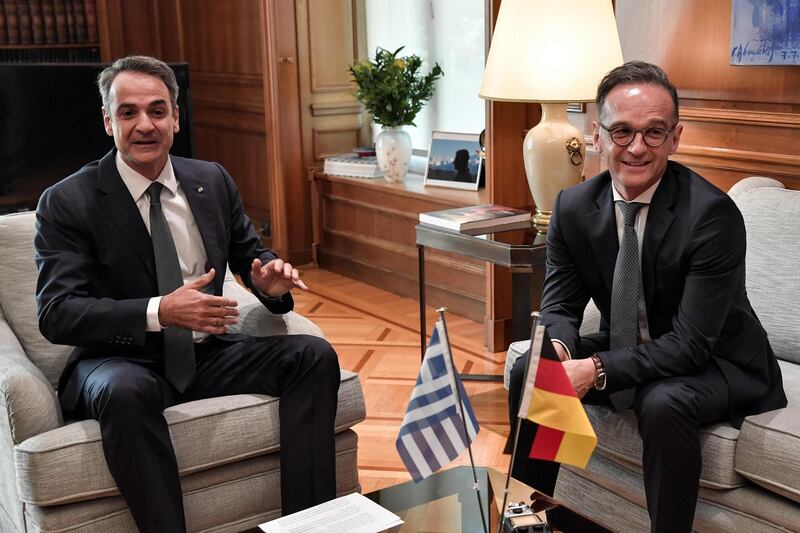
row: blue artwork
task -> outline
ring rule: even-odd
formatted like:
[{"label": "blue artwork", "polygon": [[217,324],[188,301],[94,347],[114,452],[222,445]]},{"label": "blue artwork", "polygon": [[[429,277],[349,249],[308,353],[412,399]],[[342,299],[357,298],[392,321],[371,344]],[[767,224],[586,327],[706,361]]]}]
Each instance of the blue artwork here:
[{"label": "blue artwork", "polygon": [[732,0],[731,42],[730,57],[730,65],[800,65],[800,0]]}]

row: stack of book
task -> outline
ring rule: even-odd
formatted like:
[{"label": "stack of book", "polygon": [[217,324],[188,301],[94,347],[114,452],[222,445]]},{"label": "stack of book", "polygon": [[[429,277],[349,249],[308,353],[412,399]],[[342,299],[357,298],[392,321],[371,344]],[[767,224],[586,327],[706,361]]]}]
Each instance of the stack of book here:
[{"label": "stack of book", "polygon": [[363,178],[379,178],[383,176],[383,172],[379,169],[376,157],[360,157],[354,154],[344,154],[337,156],[329,157],[325,159],[323,171],[327,174]]},{"label": "stack of book", "polygon": [[73,44],[80,45],[98,43],[97,12],[95,0],[0,0],[0,45]]},{"label": "stack of book", "polygon": [[457,231],[462,231],[501,227],[530,221],[531,213],[527,211],[493,204],[486,204],[418,214],[420,223]]}]

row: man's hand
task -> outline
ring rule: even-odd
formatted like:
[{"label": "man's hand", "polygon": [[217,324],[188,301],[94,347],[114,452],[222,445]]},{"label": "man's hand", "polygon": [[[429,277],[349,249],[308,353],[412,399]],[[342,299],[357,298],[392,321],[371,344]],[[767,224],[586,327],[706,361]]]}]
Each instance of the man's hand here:
[{"label": "man's hand", "polygon": [[280,259],[274,259],[265,265],[258,259],[254,259],[252,264],[251,273],[251,279],[253,284],[261,293],[271,297],[279,297],[295,287],[305,290],[309,289],[300,278],[299,272],[289,264]]},{"label": "man's hand", "polygon": [[561,362],[565,371],[579,399],[583,397],[587,392],[593,388],[595,375],[595,367],[592,359],[578,359],[576,360],[569,360]]},{"label": "man's hand", "polygon": [[220,335],[227,332],[227,326],[238,323],[238,303],[233,299],[206,294],[199,290],[213,281],[216,270],[212,268],[209,272],[161,298],[158,314],[160,324],[164,327],[172,326],[197,331]]}]

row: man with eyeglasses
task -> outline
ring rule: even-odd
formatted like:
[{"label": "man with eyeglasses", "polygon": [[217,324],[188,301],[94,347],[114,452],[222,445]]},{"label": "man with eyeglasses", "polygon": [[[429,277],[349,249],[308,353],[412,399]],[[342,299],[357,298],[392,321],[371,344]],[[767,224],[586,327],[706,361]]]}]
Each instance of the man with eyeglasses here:
[{"label": "man with eyeglasses", "polygon": [[[594,123],[594,145],[609,170],[559,193],[548,230],[547,269],[540,316],[576,392],[587,403],[610,403],[617,412],[633,409],[643,443],[642,462],[652,532],[690,532],[692,527],[702,463],[699,427],[726,420],[738,428],[746,416],[786,406],[780,370],[765,333],[749,303],[745,289],[745,229],[740,212],[728,196],[694,172],[668,158],[677,151],[683,127],[679,122],[677,92],[661,68],[644,62],[630,62],[609,72],[597,88],[598,121]],[[512,469],[514,477],[552,495],[560,465],[533,460],[520,453]],[[578,332],[587,300],[592,299],[601,313],[601,332],[581,337]],[[519,358],[512,370],[509,403],[512,420],[517,409],[527,357]],[[524,422],[518,449],[529,450],[537,427]]]}]

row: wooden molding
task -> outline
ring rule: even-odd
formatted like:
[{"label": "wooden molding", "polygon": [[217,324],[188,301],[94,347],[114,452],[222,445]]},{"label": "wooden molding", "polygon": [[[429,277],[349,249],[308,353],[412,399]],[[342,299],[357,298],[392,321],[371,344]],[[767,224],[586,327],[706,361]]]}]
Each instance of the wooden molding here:
[{"label": "wooden molding", "polygon": [[[772,164],[785,166],[796,167],[795,175],[800,175],[800,155],[774,153],[707,146],[681,145],[676,155],[681,155],[701,157],[718,159],[723,161],[732,162],[734,161],[748,163]],[[741,169],[741,164],[733,168]]]},{"label": "wooden molding", "polygon": [[267,140],[267,149],[264,154],[269,172],[270,209],[272,230],[272,245],[279,256],[286,256],[288,249],[287,213],[278,118],[281,112],[278,88],[278,74],[276,34],[278,30],[276,24],[277,20],[276,7],[271,0],[261,0],[259,11],[261,26],[264,30],[262,34],[262,58],[263,86],[265,109],[265,125]]},{"label": "wooden molding", "polygon": [[321,160],[327,157],[341,154],[342,150],[324,150],[321,146],[321,134],[339,134],[339,140],[344,139],[344,134],[351,133],[355,141],[354,143],[349,143],[348,146],[353,146],[357,145],[358,138],[360,130],[360,125],[350,127],[334,128],[312,128],[312,152],[315,160]]},{"label": "wooden molding", "polygon": [[194,108],[203,107],[245,113],[249,113],[263,116],[265,112],[265,107],[263,103],[241,101],[233,102],[224,99],[203,97],[193,97],[192,102]]},{"label": "wooden molding", "polygon": [[681,120],[746,125],[800,129],[800,115],[788,113],[711,108],[687,107],[680,107]]},{"label": "wooden molding", "polygon": [[[349,81],[342,83],[323,83],[319,82],[319,77],[317,73],[319,69],[319,58],[317,52],[317,33],[320,28],[316,28],[313,22],[314,18],[314,10],[317,8],[315,0],[307,0],[307,26],[309,29],[309,47],[311,51],[309,64],[310,78],[310,92],[315,93],[338,92],[348,91],[352,90],[352,86]],[[351,35],[350,39],[344,39],[345,43],[351,45],[350,53],[350,57],[347,63],[349,64],[355,61],[358,56],[358,49],[355,37],[358,30],[356,18],[357,9],[356,0],[354,0],[340,2],[341,5],[347,5],[349,8],[349,17],[351,26]],[[324,0],[324,2],[333,2],[330,0]]]},{"label": "wooden molding", "polygon": [[235,74],[215,72],[199,71],[192,70],[191,75],[194,82],[209,83],[223,83],[231,85],[249,86],[256,87],[261,87],[264,81],[263,77],[259,75],[240,73]]},{"label": "wooden molding", "polygon": [[365,209],[382,213],[387,215],[409,220],[416,225],[418,218],[417,214],[399,210],[379,205],[372,204],[365,202],[341,196],[326,194],[325,198],[330,201],[351,206]]},{"label": "wooden molding", "polygon": [[[319,116],[347,115],[361,115],[362,107],[360,103],[353,101],[348,102],[313,103],[311,103],[311,114],[316,117]],[[359,124],[362,122],[359,119]]]}]

